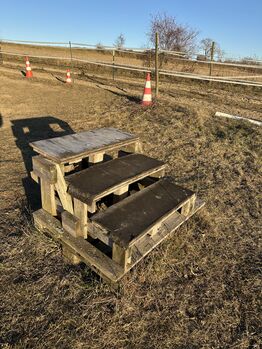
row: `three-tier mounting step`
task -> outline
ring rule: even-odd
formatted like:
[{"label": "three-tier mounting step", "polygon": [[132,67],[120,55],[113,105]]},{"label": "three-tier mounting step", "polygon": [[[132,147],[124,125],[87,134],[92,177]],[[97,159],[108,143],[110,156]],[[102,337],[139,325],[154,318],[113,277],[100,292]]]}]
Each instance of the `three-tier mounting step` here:
[{"label": "three-tier mounting step", "polygon": [[[33,158],[33,165],[32,178],[40,184],[41,188],[42,209],[34,212],[34,220],[37,228],[48,233],[55,239],[61,241],[64,256],[73,263],[84,262],[105,279],[112,282],[116,282],[162,241],[169,236],[184,222],[200,209],[205,204],[198,199],[193,191],[181,187],[173,183],[172,179],[165,177],[165,164],[161,161],[133,152],[141,149],[138,137],[128,133],[109,128],[82,133],[34,143],[34,147],[41,155]],[[114,155],[110,157],[106,150],[114,151]]]}]

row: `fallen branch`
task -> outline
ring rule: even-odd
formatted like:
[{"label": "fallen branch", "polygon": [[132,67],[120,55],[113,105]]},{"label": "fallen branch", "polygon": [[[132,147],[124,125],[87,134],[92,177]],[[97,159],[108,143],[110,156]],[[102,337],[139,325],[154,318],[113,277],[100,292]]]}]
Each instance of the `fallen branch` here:
[{"label": "fallen branch", "polygon": [[259,126],[261,126],[262,124],[262,122],[257,120],[252,119],[244,117],[233,115],[228,114],[220,112],[216,112],[215,115],[216,116],[224,117],[233,119],[242,120],[248,121]]}]

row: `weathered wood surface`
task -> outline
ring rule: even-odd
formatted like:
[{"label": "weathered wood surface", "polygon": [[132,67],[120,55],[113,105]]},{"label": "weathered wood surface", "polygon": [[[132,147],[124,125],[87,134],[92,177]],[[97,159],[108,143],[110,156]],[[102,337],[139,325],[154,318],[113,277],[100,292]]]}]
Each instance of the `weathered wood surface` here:
[{"label": "weathered wood surface", "polygon": [[71,196],[67,193],[67,185],[66,185],[62,169],[60,165],[56,165],[57,175],[57,182],[55,185],[55,187],[58,193],[59,197],[64,209],[73,214],[73,207],[72,200]]},{"label": "weathered wood surface", "polygon": [[134,267],[137,263],[149,253],[163,241],[171,235],[185,222],[205,205],[204,201],[200,200],[201,199],[196,199],[195,205],[193,210],[191,211],[189,215],[185,216],[177,212],[175,212],[165,220],[162,223],[158,231],[155,235],[151,236],[150,235],[146,235],[139,241],[132,246],[131,260],[129,265],[127,267],[127,271]]},{"label": "weathered wood surface", "polygon": [[[204,206],[204,202],[198,199],[197,199],[193,210],[187,217],[175,212],[163,222],[160,228],[156,234],[152,236],[146,235],[141,240],[136,242],[132,247],[131,257],[128,250],[124,259],[125,270],[118,264],[123,262],[121,259],[117,262],[108,257],[88,242],[82,238],[76,238],[72,236],[67,232],[64,232],[58,219],[54,218],[44,210],[41,209],[33,213],[35,225],[40,231],[46,232],[56,240],[61,242],[63,247],[63,251],[68,259],[73,263],[77,263],[81,260],[88,265],[105,280],[111,282],[116,282],[120,280],[128,270],[132,268],[152,250],[156,247],[165,239],[169,236],[183,223]],[[118,255],[114,252],[116,259]]]},{"label": "weathered wood surface", "polygon": [[41,156],[36,156],[32,157],[33,170],[34,174],[38,177],[43,178],[49,182],[49,183],[54,184],[56,183],[57,179],[56,167],[55,166],[53,163],[46,159]]},{"label": "weathered wood surface", "polygon": [[114,128],[102,128],[93,130],[49,139],[29,143],[35,151],[47,158],[52,160],[57,163],[65,163],[78,158],[82,158],[106,150],[112,150],[120,146],[123,146],[138,142],[139,138],[133,134],[128,133]]},{"label": "weathered wood surface", "polygon": [[146,188],[110,207],[106,211],[98,213],[91,217],[94,227],[97,225],[101,229],[115,242],[119,245],[126,248],[132,245],[136,241],[153,228],[155,224],[162,221],[188,201],[191,197],[195,195],[192,191],[181,187],[173,183],[168,178],[164,178]]},{"label": "weathered wood surface", "polygon": [[61,215],[62,219],[62,224],[63,230],[75,237],[81,237],[82,235],[80,223],[80,221],[76,216],[72,214],[67,211],[63,211]]},{"label": "weathered wood surface", "polygon": [[43,179],[41,179],[40,187],[41,189],[41,199],[42,207],[52,215],[54,216],[57,214],[55,197],[55,193],[54,184],[50,184],[47,180]]},{"label": "weathered wood surface", "polygon": [[119,195],[126,191],[128,185],[145,177],[165,169],[165,164],[161,161],[153,159],[141,154],[132,154],[115,159],[86,169],[74,174],[67,176],[66,180],[68,184],[68,193],[74,197],[90,205],[95,200],[97,200],[113,192]]},{"label": "weathered wood surface", "polygon": [[62,230],[61,224],[58,219],[54,218],[44,210],[40,208],[40,210],[34,212],[33,214],[35,225],[39,230],[45,232],[49,233],[54,239],[61,242],[63,246],[67,248],[71,251],[82,261],[86,264],[103,278],[108,281],[113,282],[117,282],[124,274],[124,269],[111,259],[87,241],[81,237],[74,237],[67,232]]}]

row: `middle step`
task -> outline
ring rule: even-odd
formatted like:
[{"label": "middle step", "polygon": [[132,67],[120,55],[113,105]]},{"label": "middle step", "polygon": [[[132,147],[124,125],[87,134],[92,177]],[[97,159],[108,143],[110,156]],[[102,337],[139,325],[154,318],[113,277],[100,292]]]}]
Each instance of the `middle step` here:
[{"label": "middle step", "polygon": [[151,158],[141,154],[130,154],[105,162],[93,166],[74,174],[66,176],[66,181],[68,184],[68,193],[73,197],[91,206],[95,202],[108,195],[116,192],[122,188],[142,179],[148,176],[159,177],[157,178],[163,177],[166,165],[161,161]]}]

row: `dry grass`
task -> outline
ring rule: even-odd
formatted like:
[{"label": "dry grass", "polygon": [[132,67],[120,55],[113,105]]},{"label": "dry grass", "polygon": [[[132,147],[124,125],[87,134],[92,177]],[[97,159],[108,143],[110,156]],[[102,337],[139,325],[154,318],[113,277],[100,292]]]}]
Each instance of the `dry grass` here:
[{"label": "dry grass", "polygon": [[[0,110],[3,120],[0,136],[1,168],[0,176],[1,198],[0,297],[0,342],[3,348],[168,348],[176,349],[221,348],[236,348],[243,349],[260,348],[260,297],[259,230],[261,226],[261,207],[258,202],[261,191],[261,158],[260,149],[261,131],[259,127],[246,123],[219,119],[212,117],[217,110],[261,118],[261,93],[250,90],[222,90],[200,85],[162,85],[166,90],[159,102],[151,108],[143,109],[134,101],[142,88],[124,82],[116,84],[127,92],[123,93],[105,81],[98,89],[94,83],[78,83],[72,88],[50,78],[25,81],[17,73],[3,72],[0,87]],[[206,202],[206,207],[177,231],[174,237],[165,242],[124,278],[117,290],[113,290],[86,267],[82,266],[73,267],[64,263],[59,247],[53,241],[37,232],[33,227],[21,180],[26,177],[25,163],[31,156],[28,140],[48,137],[60,132],[43,126],[48,114],[67,123],[75,131],[104,126],[113,126],[140,134],[146,154],[165,160],[168,164],[168,171],[179,183],[197,191]],[[29,127],[27,135],[19,132],[20,119]],[[37,115],[33,123],[29,119]]]}]

